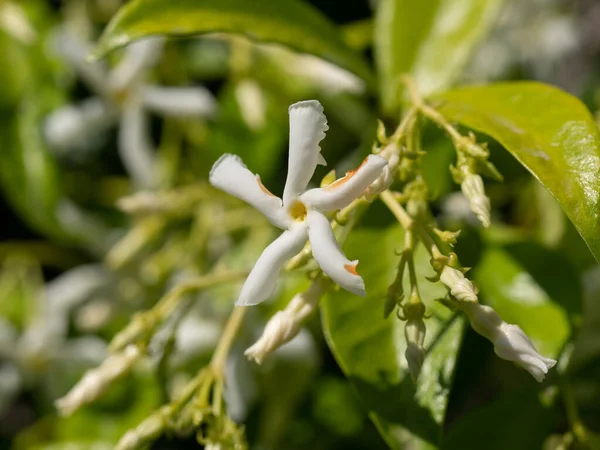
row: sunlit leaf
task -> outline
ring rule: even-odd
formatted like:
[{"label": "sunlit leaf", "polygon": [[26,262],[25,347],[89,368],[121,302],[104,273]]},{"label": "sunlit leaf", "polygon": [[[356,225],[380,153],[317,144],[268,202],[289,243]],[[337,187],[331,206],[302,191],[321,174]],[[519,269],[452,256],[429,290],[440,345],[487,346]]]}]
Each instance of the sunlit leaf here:
[{"label": "sunlit leaf", "polygon": [[436,97],[440,112],[448,119],[492,136],[519,160],[554,196],[586,242],[596,259],[600,258],[600,140],[597,126],[587,108],[576,98],[554,87],[534,82],[515,82],[463,88],[447,92]]},{"label": "sunlit leaf", "polygon": [[270,0],[177,0],[134,0],[123,7],[114,17],[107,27],[94,55],[101,56],[113,49],[149,35],[162,34],[173,36],[188,36],[218,32],[241,34],[258,41],[281,44],[301,52],[313,54],[335,63],[368,80],[371,76],[369,68],[360,57],[344,44],[340,33],[331,22],[308,4],[297,0],[288,0],[284,2],[274,2]]},{"label": "sunlit leaf", "polygon": [[399,106],[401,85],[399,79],[402,74],[410,74],[415,78],[422,94],[428,96],[448,88],[457,78],[475,46],[490,28],[503,0],[425,0],[416,2],[409,0],[381,0],[376,18],[375,35],[376,60],[379,74],[381,99],[385,112],[392,113]]},{"label": "sunlit leaf", "polygon": [[[423,278],[419,279],[424,288],[424,299],[436,315],[427,321],[427,333],[426,346],[429,350],[420,376],[416,384],[411,381],[404,356],[406,346],[403,330],[404,324],[393,315],[383,319],[383,301],[389,285],[393,281],[398,257],[394,251],[402,244],[402,231],[396,227],[385,231],[370,229],[357,230],[351,234],[344,249],[350,259],[360,259],[362,269],[361,273],[367,286],[367,296],[363,299],[341,290],[327,297],[322,306],[324,331],[329,345],[342,369],[358,392],[372,419],[391,448],[398,449],[404,448],[404,442],[412,438],[420,448],[436,448],[440,439],[458,351],[460,345],[464,324],[462,317],[454,317],[447,311],[436,308],[428,294],[430,283]],[[428,257],[422,247],[418,254],[419,275],[431,275],[425,271]]]}]

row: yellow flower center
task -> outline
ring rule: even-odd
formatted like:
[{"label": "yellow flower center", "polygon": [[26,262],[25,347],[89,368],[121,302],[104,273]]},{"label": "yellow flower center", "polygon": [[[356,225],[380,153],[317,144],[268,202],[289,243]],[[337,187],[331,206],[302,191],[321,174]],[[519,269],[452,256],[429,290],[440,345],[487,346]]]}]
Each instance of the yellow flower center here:
[{"label": "yellow flower center", "polygon": [[304,221],[307,215],[307,209],[305,205],[301,202],[297,200],[295,200],[288,209],[288,212],[294,220],[299,222]]}]

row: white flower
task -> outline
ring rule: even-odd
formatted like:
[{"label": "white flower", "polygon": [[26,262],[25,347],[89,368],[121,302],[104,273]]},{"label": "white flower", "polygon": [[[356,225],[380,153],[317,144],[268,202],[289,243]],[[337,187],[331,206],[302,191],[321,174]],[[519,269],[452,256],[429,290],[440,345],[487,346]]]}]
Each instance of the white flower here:
[{"label": "white flower", "polygon": [[477,302],[477,295],[475,287],[471,281],[465,277],[461,271],[448,266],[445,266],[442,271],[440,277],[440,281],[447,287],[450,292],[450,294],[458,300],[465,302]]},{"label": "white flower", "polygon": [[138,186],[149,188],[156,186],[155,159],[147,128],[145,111],[148,110],[171,116],[207,116],[213,114],[216,104],[211,94],[203,87],[164,87],[150,85],[144,82],[144,77],[151,66],[155,64],[161,53],[164,40],[156,37],[138,41],[128,46],[120,63],[111,72],[100,62],[89,64],[85,59],[90,52],[90,46],[69,35],[60,34],[56,46],[58,51],[75,69],[84,81],[98,96],[85,100],[78,105],[68,105],[50,114],[45,123],[45,134],[49,144],[57,149],[63,149],[81,145],[96,131],[116,123],[120,124],[118,143],[120,156],[126,169]]},{"label": "white flower", "polygon": [[499,357],[513,362],[525,369],[539,382],[543,381],[549,369],[556,364],[555,360],[543,357],[538,353],[533,344],[519,326],[504,322],[498,314],[491,307],[472,302],[464,303],[457,303],[458,308],[467,314],[474,330],[491,341],[494,345],[494,351]]},{"label": "white flower", "polygon": [[366,188],[378,178],[387,164],[386,159],[376,155],[369,155],[357,170],[348,172],[344,177],[325,187],[305,190],[317,165],[326,163],[320,152],[319,142],[324,138],[328,126],[321,104],[316,101],[303,101],[289,107],[290,131],[288,172],[282,200],[267,190],[262,184],[259,177],[248,170],[239,157],[229,154],[223,155],[214,165],[209,176],[211,184],[247,202],[259,210],[276,226],[285,230],[282,235],[267,247],[254,266],[243,287],[237,305],[255,305],[267,299],[274,291],[278,275],[286,260],[299,253],[308,238],[311,243],[314,258],[327,275],[346,290],[361,295],[365,295],[364,282],[355,269],[359,261],[350,261],[341,252],[328,219],[322,212],[341,209],[363,194]]}]

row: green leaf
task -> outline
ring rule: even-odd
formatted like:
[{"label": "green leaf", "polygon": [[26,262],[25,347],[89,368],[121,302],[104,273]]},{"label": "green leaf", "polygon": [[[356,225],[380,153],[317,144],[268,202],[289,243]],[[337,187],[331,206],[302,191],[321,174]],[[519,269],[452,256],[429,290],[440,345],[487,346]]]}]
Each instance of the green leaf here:
[{"label": "green leaf", "polygon": [[581,290],[577,274],[559,254],[532,243],[521,243],[498,247],[492,247],[485,250],[479,263],[473,272],[473,276],[479,287],[484,301],[495,309],[505,321],[519,325],[530,338],[537,348],[544,356],[556,358],[571,335],[570,316],[580,314]]},{"label": "green leaf", "polygon": [[283,2],[275,2],[271,0],[134,0],[123,7],[112,19],[100,40],[95,56],[99,57],[116,48],[149,35],[162,34],[172,36],[187,36],[218,32],[226,32],[245,35],[249,38],[259,41],[281,44],[301,52],[312,54],[324,58],[345,68],[368,80],[371,78],[370,70],[364,61],[343,42],[340,31],[325,17],[306,3],[295,0],[287,0]]},{"label": "green leaf", "polygon": [[[341,290],[326,297],[322,305],[323,328],[329,345],[342,369],[358,392],[372,419],[391,448],[396,449],[404,448],[406,440],[412,439],[419,448],[436,449],[441,435],[458,350],[460,346],[464,324],[462,317],[453,317],[450,312],[434,304],[433,297],[438,292],[430,290],[431,283],[420,277],[425,300],[435,316],[426,321],[427,329],[426,347],[428,352],[421,374],[416,384],[411,381],[404,356],[406,346],[403,332],[404,324],[393,315],[383,319],[383,302],[388,287],[394,278],[398,257],[394,251],[402,245],[402,231],[396,226],[385,231],[370,229],[357,230],[351,234],[345,246],[346,255],[352,259],[360,259],[363,277],[368,290],[364,299]],[[421,276],[433,274],[423,271],[429,257],[421,246],[418,252],[418,272]]]},{"label": "green leaf", "polygon": [[543,405],[536,391],[518,391],[510,394],[506,394],[489,404],[471,411],[459,420],[448,432],[443,444],[444,450],[465,450],[485,448],[487,450],[526,450],[542,448],[544,441],[553,430],[558,416],[556,409]]},{"label": "green leaf", "polygon": [[490,28],[503,0],[423,0],[418,2],[411,0],[381,0],[376,18],[375,35],[375,53],[381,88],[381,102],[386,113],[392,113],[399,107],[401,86],[398,78],[404,74],[411,74],[415,79],[423,96],[427,96],[447,89],[456,80],[476,45]]},{"label": "green leaf", "polygon": [[449,120],[458,122],[468,127],[487,134],[494,138],[510,152],[551,192],[583,238],[596,258],[600,258],[600,139],[597,125],[586,107],[576,98],[556,88],[536,82],[517,82],[468,87],[447,92],[436,97],[440,113]]}]

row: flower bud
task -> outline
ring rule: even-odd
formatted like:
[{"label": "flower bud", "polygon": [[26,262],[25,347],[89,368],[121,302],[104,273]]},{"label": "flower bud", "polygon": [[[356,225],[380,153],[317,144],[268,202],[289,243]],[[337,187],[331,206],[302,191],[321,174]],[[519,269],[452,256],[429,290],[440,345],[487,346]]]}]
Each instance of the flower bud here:
[{"label": "flower bud", "polygon": [[303,323],[316,309],[317,304],[321,297],[324,291],[323,281],[320,280],[313,283],[306,292],[300,293],[294,296],[286,308],[282,311],[278,311],[267,323],[261,337],[249,348],[245,351],[245,355],[260,365],[266,357],[282,345],[288,342],[298,334]]},{"label": "flower bud", "polygon": [[160,410],[157,413],[150,416],[141,422],[137,427],[126,432],[119,441],[115,447],[115,450],[132,450],[137,449],[152,442],[162,435],[165,429],[165,421]]},{"label": "flower bud", "polygon": [[491,307],[477,303],[461,303],[457,305],[468,317],[474,330],[491,341],[494,345],[494,351],[499,357],[513,362],[526,370],[539,382],[543,381],[549,369],[556,364],[555,360],[543,357],[538,353],[533,344],[519,326],[504,322],[498,314]]},{"label": "flower bud", "polygon": [[112,382],[128,373],[134,363],[141,355],[139,348],[133,345],[129,345],[122,352],[110,356],[98,367],[88,371],[78,383],[62,398],[56,400],[55,404],[61,415],[68,416],[84,405],[90,403],[96,399],[109,388]]},{"label": "flower bud", "polygon": [[490,217],[491,212],[490,211],[491,207],[489,198],[485,195],[485,191],[483,181],[480,175],[471,173],[470,173],[465,176],[463,181],[461,184],[461,189],[466,198],[469,200],[471,210],[477,217],[484,227],[489,227],[491,222]]},{"label": "flower bud", "polygon": [[425,325],[421,317],[416,319],[408,319],[405,326],[405,336],[407,344],[405,355],[407,361],[410,374],[412,381],[416,382],[422,367],[425,355],[425,351],[423,347],[426,331]]},{"label": "flower bud", "polygon": [[462,302],[477,302],[477,295],[475,287],[471,281],[465,277],[462,272],[449,266],[445,266],[442,271],[440,277],[441,282],[447,287],[453,297]]}]

